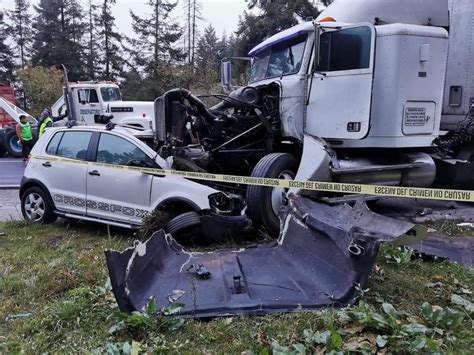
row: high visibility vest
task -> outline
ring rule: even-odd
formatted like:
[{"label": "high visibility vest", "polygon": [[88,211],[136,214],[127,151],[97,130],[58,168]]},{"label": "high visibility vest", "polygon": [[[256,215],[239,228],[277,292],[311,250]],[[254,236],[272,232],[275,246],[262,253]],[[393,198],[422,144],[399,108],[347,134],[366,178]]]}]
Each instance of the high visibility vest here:
[{"label": "high visibility vest", "polygon": [[19,125],[20,125],[21,139],[25,141],[29,141],[33,139],[31,128],[30,124],[28,122],[24,124],[20,122]]},{"label": "high visibility vest", "polygon": [[48,116],[44,120],[41,124],[40,126],[38,136],[39,134],[39,138],[44,134],[48,124],[51,123],[52,125],[53,121],[52,118]]}]

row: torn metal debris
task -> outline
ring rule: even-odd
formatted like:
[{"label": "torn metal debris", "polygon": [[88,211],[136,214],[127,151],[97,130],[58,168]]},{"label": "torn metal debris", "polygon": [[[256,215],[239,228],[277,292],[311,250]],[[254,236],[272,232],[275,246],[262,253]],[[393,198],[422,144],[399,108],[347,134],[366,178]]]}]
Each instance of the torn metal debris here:
[{"label": "torn metal debris", "polygon": [[463,265],[468,268],[474,269],[474,245],[472,241],[472,237],[459,237],[451,238],[444,236],[434,234],[430,234],[425,240],[412,244],[406,244],[412,249],[428,257],[436,257],[442,260],[448,260]]},{"label": "torn metal debris", "polygon": [[169,301],[179,295],[179,302],[185,305],[179,315],[183,317],[210,317],[245,314],[256,315],[278,312],[289,312],[355,304],[357,297],[357,285],[364,287],[376,257],[381,242],[405,241],[422,237],[423,230],[408,222],[398,221],[371,212],[362,200],[355,201],[353,205],[343,204],[332,206],[303,197],[291,195],[288,204],[281,213],[281,233],[278,241],[242,249],[201,253],[188,251],[178,244],[172,236],[162,231],[156,233],[148,240],[122,252],[106,251],[107,262],[114,293],[121,310],[130,312],[142,309],[150,297],[154,297],[159,307],[166,307]]}]

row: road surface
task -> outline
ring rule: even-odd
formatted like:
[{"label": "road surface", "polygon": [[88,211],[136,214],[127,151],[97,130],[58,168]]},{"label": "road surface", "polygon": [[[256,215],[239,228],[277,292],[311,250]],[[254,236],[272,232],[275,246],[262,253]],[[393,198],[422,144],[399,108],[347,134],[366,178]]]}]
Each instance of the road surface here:
[{"label": "road surface", "polygon": [[24,170],[24,164],[21,159],[10,158],[8,157],[0,158],[0,188],[6,188],[19,187]]},{"label": "road surface", "polygon": [[12,220],[18,220],[22,219],[21,215],[21,211],[20,202],[18,195],[18,190],[14,189],[2,189],[0,192],[0,222]]}]

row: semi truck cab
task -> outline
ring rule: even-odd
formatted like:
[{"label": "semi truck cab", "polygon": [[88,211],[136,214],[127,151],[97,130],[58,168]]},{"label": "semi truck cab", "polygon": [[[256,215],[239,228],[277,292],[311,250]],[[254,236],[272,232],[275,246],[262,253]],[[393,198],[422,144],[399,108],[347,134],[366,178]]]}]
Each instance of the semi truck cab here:
[{"label": "semi truck cab", "polygon": [[382,24],[378,25],[370,22],[350,23],[338,22],[333,16],[304,23],[271,37],[250,51],[252,57],[250,86],[257,88],[276,83],[280,89],[280,113],[283,135],[302,140],[305,134],[326,139],[333,147],[350,148],[390,148],[429,147],[439,134],[441,118],[448,49],[448,33],[444,27],[422,25],[424,19],[418,19],[419,24],[401,23]]}]

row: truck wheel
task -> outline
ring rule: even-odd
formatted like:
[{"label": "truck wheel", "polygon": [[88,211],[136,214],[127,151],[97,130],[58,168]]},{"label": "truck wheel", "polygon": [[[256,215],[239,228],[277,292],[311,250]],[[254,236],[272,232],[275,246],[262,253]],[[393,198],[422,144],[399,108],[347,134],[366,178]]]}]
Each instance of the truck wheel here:
[{"label": "truck wheel", "polygon": [[22,149],[21,145],[18,144],[18,138],[15,131],[13,130],[8,132],[7,132],[5,136],[5,141],[6,149],[10,155],[10,156],[15,157],[22,157]]},{"label": "truck wheel", "polygon": [[172,235],[179,232],[186,230],[192,227],[196,227],[201,225],[200,217],[195,211],[184,213],[179,215],[168,222],[165,229],[167,233],[172,234]]},{"label": "truck wheel", "polygon": [[49,196],[44,190],[38,187],[31,187],[26,190],[21,199],[21,209],[24,219],[32,223],[39,224],[46,224],[54,222],[57,218],[54,212],[54,205]]},{"label": "truck wheel", "polygon": [[[248,214],[255,226],[264,226],[271,235],[278,235],[280,227],[279,213],[285,197],[285,189],[260,186],[248,186],[246,198],[248,209]],[[251,176],[255,177],[274,178],[290,180],[294,179],[298,164],[294,156],[287,153],[274,153],[268,155],[261,159],[255,167]]]},{"label": "truck wheel", "polygon": [[3,143],[0,142],[0,157],[4,156],[6,152],[6,150],[4,146],[3,147]]}]

